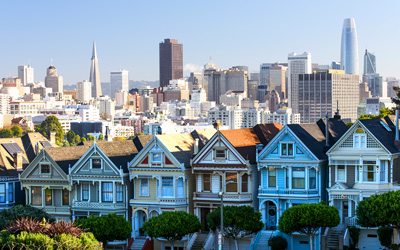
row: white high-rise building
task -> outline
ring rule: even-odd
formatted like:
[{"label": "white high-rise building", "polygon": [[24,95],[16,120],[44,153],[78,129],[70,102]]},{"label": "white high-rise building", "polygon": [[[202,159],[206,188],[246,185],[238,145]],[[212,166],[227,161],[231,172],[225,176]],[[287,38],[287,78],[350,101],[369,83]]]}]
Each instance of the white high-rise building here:
[{"label": "white high-rise building", "polygon": [[77,97],[81,102],[88,103],[90,100],[92,96],[92,92],[91,94],[92,88],[92,83],[86,80],[84,80],[82,81],[77,83]]},{"label": "white high-rise building", "polygon": [[341,64],[346,74],[352,74],[359,75],[359,61],[358,46],[358,42],[355,22],[354,18],[346,18],[343,23],[342,35],[341,48]]},{"label": "white high-rise building", "polygon": [[302,53],[304,54],[298,55],[295,53],[289,53],[288,58],[288,67],[287,71],[288,81],[288,106],[293,109],[293,113],[298,113],[298,90],[299,74],[311,74],[312,72],[311,54],[307,52]]},{"label": "white high-rise building", "polygon": [[10,110],[10,96],[7,94],[0,94],[0,114],[3,115],[9,114]]},{"label": "white high-rise building", "polygon": [[47,75],[45,78],[45,86],[48,88],[52,88],[52,92],[55,93],[63,93],[63,77],[58,75],[57,73],[57,69],[52,65],[48,67],[47,71]]},{"label": "white high-rise building", "polygon": [[110,75],[110,79],[111,91],[110,95],[113,99],[115,97],[115,93],[120,90],[122,90],[128,92],[129,90],[129,80],[128,71],[126,70],[121,69],[120,71],[116,72],[111,72]]},{"label": "white high-rise building", "polygon": [[28,66],[24,65],[22,66],[18,66],[18,78],[22,79],[21,80],[21,84],[24,85],[28,84],[29,83],[34,83],[34,68],[32,68],[29,64]]},{"label": "white high-rise building", "polygon": [[194,111],[194,115],[198,117],[201,113],[201,103],[208,101],[207,100],[207,98],[205,90],[201,88],[202,89],[193,90],[193,92],[191,96],[191,99],[190,104]]}]

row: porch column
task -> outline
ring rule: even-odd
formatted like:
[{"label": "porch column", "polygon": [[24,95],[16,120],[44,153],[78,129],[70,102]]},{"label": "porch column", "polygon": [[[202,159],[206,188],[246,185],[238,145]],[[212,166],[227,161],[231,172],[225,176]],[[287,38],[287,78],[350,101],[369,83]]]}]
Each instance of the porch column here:
[{"label": "porch column", "polygon": [[115,181],[111,182],[113,183],[112,188],[113,186],[113,203],[116,203],[116,186]]},{"label": "porch column", "polygon": [[6,191],[5,196],[6,200],[6,204],[8,204],[10,199],[9,196],[9,183],[6,183],[5,188],[5,193]]},{"label": "porch column", "polygon": [[352,217],[352,200],[350,199],[348,199],[348,205],[349,203],[348,210],[348,217]]},{"label": "porch column", "polygon": [[103,202],[102,201],[102,195],[101,197],[102,192],[101,194],[102,190],[101,181],[99,181],[99,203]]},{"label": "porch column", "polygon": [[46,206],[45,205],[45,197],[46,199],[45,194],[45,189],[46,188],[42,187],[42,207]]},{"label": "porch column", "polygon": [[289,175],[288,173],[289,179],[289,189],[292,189],[292,166],[288,166]]},{"label": "porch column", "polygon": [[91,185],[89,181],[88,185],[89,189],[88,200],[89,203],[91,200]]}]

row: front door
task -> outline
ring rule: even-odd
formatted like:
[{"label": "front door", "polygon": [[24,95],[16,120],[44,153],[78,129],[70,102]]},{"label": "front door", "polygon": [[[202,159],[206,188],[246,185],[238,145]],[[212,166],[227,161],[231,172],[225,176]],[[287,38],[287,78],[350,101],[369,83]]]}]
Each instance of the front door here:
[{"label": "front door", "polygon": [[209,231],[209,229],[207,221],[207,216],[210,212],[210,208],[201,208],[201,217],[202,231],[204,232]]},{"label": "front door", "polygon": [[342,220],[343,224],[345,222],[345,218],[349,217],[348,216],[348,212],[349,204],[347,200],[346,201],[342,201]]},{"label": "front door", "polygon": [[266,204],[266,229],[270,229],[274,230],[276,229],[277,215],[276,216],[277,211],[276,206],[273,202],[269,201]]}]

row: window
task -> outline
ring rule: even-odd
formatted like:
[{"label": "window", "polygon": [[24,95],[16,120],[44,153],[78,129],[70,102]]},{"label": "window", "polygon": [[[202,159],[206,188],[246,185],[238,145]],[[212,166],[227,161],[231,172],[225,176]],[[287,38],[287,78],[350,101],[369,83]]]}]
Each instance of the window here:
[{"label": "window", "polygon": [[341,165],[338,165],[337,168],[337,181],[344,182],[346,181],[345,166]]},{"label": "window", "polygon": [[63,193],[62,191],[63,197],[63,205],[69,205],[69,190],[67,189],[63,189]]},{"label": "window", "polygon": [[309,189],[316,189],[316,170],[314,168],[310,168],[312,169],[309,169]]},{"label": "window", "polygon": [[281,155],[284,156],[293,156],[293,144],[291,143],[282,143],[281,146]]},{"label": "window", "polygon": [[115,201],[119,202],[123,202],[123,186],[121,185],[117,185],[116,188],[116,197],[117,195],[116,199],[118,199]]},{"label": "window", "polygon": [[162,177],[162,197],[172,197],[174,196],[173,189],[173,177]]},{"label": "window", "polygon": [[82,200],[84,201],[88,201],[89,199],[89,184],[87,183],[83,183],[81,187],[82,187]]},{"label": "window", "polygon": [[292,173],[292,187],[295,189],[304,189],[305,187],[305,171],[304,167],[294,167]]},{"label": "window", "polygon": [[140,196],[149,196],[149,179],[145,178],[141,178],[143,179],[140,179]]},{"label": "window", "polygon": [[5,203],[6,201],[6,185],[5,183],[1,183],[0,186],[0,203]]},{"label": "window", "polygon": [[244,174],[241,178],[242,179],[241,186],[241,192],[245,193],[248,192],[248,174]]},{"label": "window", "polygon": [[103,182],[102,185],[102,201],[105,202],[112,202],[113,200],[113,187],[111,182]]},{"label": "window", "polygon": [[52,204],[52,190],[50,189],[45,189],[45,202],[46,206],[51,206]]},{"label": "window", "polygon": [[8,192],[8,198],[9,202],[13,202],[14,200],[14,188],[13,183],[8,183],[9,187]]},{"label": "window", "polygon": [[32,187],[31,190],[32,205],[42,205],[42,188],[40,187]]},{"label": "window", "polygon": [[380,161],[380,181],[383,182],[386,180],[385,176],[386,166],[385,161]]},{"label": "window", "polygon": [[184,179],[180,178],[177,181],[177,197],[184,197],[184,193],[183,180]]},{"label": "window", "polygon": [[268,173],[268,187],[276,187],[276,168],[269,168]]},{"label": "window", "polygon": [[[226,192],[237,192],[237,173],[231,173],[227,172],[226,175]],[[228,183],[229,182],[231,183]]]},{"label": "window", "polygon": [[373,165],[369,165],[365,166],[364,164],[363,169],[363,181],[366,182],[375,182],[375,178],[374,167]]},{"label": "window", "polygon": [[156,153],[152,153],[152,162],[162,162],[162,153],[160,152]]},{"label": "window", "polygon": [[95,169],[101,169],[101,159],[92,159],[92,168]]},{"label": "window", "polygon": [[226,158],[226,153],[224,149],[217,149],[216,152],[216,158]]},{"label": "window", "polygon": [[[354,135],[353,146],[355,148],[366,148],[366,134],[360,134],[356,132]],[[358,131],[361,129],[356,130]]]},{"label": "window", "polygon": [[41,167],[41,174],[50,174],[50,166],[47,164],[42,164]]},{"label": "window", "polygon": [[209,174],[203,174],[203,191],[207,191],[207,192],[211,191],[211,175]]}]

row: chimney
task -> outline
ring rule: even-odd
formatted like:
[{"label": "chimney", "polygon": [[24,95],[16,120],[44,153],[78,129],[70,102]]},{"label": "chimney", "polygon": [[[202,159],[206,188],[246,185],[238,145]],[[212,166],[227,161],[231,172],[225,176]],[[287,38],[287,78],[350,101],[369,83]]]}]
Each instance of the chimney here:
[{"label": "chimney", "polygon": [[56,131],[55,133],[55,131],[51,131],[50,134],[49,139],[50,143],[55,144]]},{"label": "chimney", "polygon": [[337,111],[335,112],[334,119],[340,120],[341,119],[341,115],[339,114],[338,101],[337,102]]},{"label": "chimney", "polygon": [[325,133],[326,141],[326,145],[324,146],[329,146],[329,117],[327,112],[326,116]]},{"label": "chimney", "polygon": [[23,153],[21,152],[17,152],[13,154],[14,158],[14,166],[17,170],[18,171],[22,171],[23,169],[23,164],[22,157]]},{"label": "chimney", "polygon": [[395,113],[396,111],[395,115],[396,113],[395,123],[396,127],[395,134],[395,141],[398,142],[399,142],[399,108],[397,104],[396,108]]},{"label": "chimney", "polygon": [[194,150],[193,154],[196,155],[198,153],[199,149],[199,140],[197,137],[195,140],[194,146]]}]

